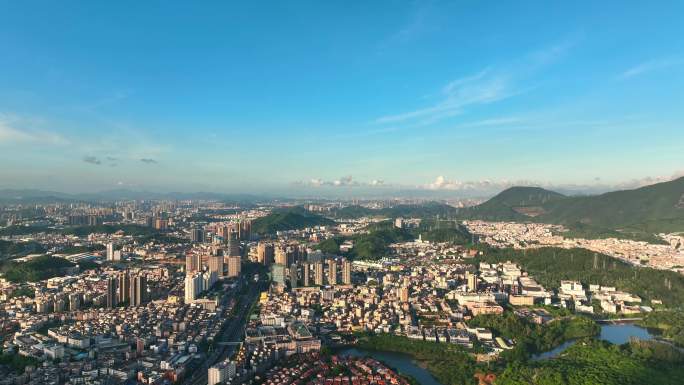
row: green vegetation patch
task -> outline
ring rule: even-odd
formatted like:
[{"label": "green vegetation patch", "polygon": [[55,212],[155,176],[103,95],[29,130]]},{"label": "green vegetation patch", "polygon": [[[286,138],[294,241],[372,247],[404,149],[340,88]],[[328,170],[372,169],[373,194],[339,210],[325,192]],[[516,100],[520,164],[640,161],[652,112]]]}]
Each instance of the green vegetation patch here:
[{"label": "green vegetation patch", "polygon": [[40,244],[36,242],[16,242],[0,240],[0,259],[9,258],[15,256],[24,256],[29,254],[33,254],[42,253],[46,251],[44,247]]},{"label": "green vegetation patch", "polygon": [[678,346],[684,347],[684,310],[671,310],[669,311],[658,311],[649,313],[640,323],[641,326],[659,330],[664,338],[671,340]]},{"label": "green vegetation patch", "polygon": [[30,365],[35,366],[39,364],[38,360],[32,357],[28,357],[17,354],[5,353],[0,353],[0,365],[5,365],[11,368],[17,373],[23,373],[26,366]]},{"label": "green vegetation patch", "polygon": [[542,325],[536,324],[525,318],[519,317],[511,311],[507,311],[501,315],[488,314],[476,316],[468,322],[470,326],[487,328],[493,330],[496,334],[515,341],[517,349],[523,349],[523,352],[514,352],[514,354],[521,353],[538,353],[550,350],[569,340],[597,336],[600,332],[600,326],[589,318],[578,316],[556,319]]},{"label": "green vegetation patch", "polygon": [[3,264],[1,268],[4,274],[5,278],[12,282],[34,282],[47,279],[54,277],[63,275],[66,270],[75,266],[72,262],[62,258],[44,255],[32,259],[26,262],[7,262]]},{"label": "green vegetation patch", "polygon": [[683,355],[666,344],[645,341],[632,343],[621,346],[612,345],[606,342],[593,340],[586,340],[578,343],[568,349],[555,359],[523,364],[518,362],[508,365],[495,382],[498,385],[606,385],[681,384],[684,377]]}]

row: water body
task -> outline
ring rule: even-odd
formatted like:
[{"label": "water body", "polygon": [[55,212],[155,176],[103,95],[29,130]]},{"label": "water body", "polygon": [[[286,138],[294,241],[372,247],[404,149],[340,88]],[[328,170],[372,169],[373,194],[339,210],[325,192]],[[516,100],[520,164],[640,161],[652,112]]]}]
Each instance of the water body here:
[{"label": "water body", "polygon": [[386,364],[399,372],[400,374],[410,376],[417,380],[422,385],[441,385],[427,370],[419,366],[409,355],[398,353],[379,351],[371,351],[353,348],[348,348],[337,353],[341,356],[364,357],[371,357]]},{"label": "water body", "polygon": [[[411,356],[406,354],[380,351],[375,351],[352,348],[348,348],[338,352],[339,355],[343,356],[364,357],[368,356],[378,360],[397,370],[401,374],[413,377],[422,385],[441,385],[427,370],[419,366]],[[602,325],[600,334],[598,338],[615,344],[623,344],[629,342],[630,338],[634,337],[644,340],[649,340],[655,337],[646,329],[630,324],[619,324],[617,325]],[[541,360],[554,358],[571,346],[576,342],[574,341],[568,341],[549,351],[541,353],[532,357],[533,360]]]},{"label": "water body", "polygon": [[[614,344],[619,345],[626,343],[633,337],[642,340],[649,340],[655,338],[647,329],[631,324],[617,324],[615,325],[602,325],[599,337],[599,339],[607,341]],[[538,354],[532,357],[533,360],[541,360],[553,358],[560,354],[575,343],[574,339],[573,341],[568,341],[549,351]]]}]

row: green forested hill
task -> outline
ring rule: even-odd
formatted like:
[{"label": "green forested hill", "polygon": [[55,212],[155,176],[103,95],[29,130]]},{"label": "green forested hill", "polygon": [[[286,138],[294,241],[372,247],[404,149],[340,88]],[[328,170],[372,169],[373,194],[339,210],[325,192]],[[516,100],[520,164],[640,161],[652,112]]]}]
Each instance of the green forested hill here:
[{"label": "green forested hill", "polygon": [[631,232],[647,232],[645,233],[684,231],[684,177],[671,181],[652,185],[632,190],[617,191],[593,196],[569,197],[540,188],[526,187],[514,187],[504,191],[481,205],[462,210],[460,215],[465,218],[492,220],[529,221],[562,224],[572,226],[578,224],[587,225],[597,229],[610,229]]},{"label": "green forested hill", "polygon": [[684,230],[684,177],[672,181],[656,184],[632,190],[616,191],[595,196],[577,197],[571,197],[550,202],[544,206],[547,212],[538,218],[541,221],[566,224],[583,223],[601,227],[611,228],[640,229],[654,231],[663,231]]},{"label": "green forested hill", "polygon": [[512,187],[503,191],[489,200],[477,206],[465,209],[461,211],[461,216],[469,218],[499,221],[524,221],[544,213],[544,205],[566,199],[564,195],[551,191],[536,187]]},{"label": "green forested hill", "polygon": [[275,210],[269,215],[257,219],[252,222],[252,231],[259,234],[271,234],[280,231],[299,229],[313,226],[322,225],[334,225],[334,221],[316,214],[311,213],[300,207]]}]

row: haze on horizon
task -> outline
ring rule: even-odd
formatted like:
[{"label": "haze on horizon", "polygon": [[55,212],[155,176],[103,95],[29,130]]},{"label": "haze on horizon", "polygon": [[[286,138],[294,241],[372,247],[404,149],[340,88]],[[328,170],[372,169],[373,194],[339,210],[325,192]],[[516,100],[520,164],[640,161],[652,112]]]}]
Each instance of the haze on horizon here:
[{"label": "haze on horizon", "polygon": [[527,1],[504,4],[467,1],[363,2],[302,2],[261,6],[256,4],[140,2],[5,2],[0,18],[0,188],[32,188],[68,192],[99,191],[122,188],[136,190],[288,193],[296,195],[393,194],[400,190],[464,196],[487,195],[512,185],[526,184],[570,191],[590,192],[633,187],[674,178],[684,172],[683,110],[684,90],[684,4],[672,0],[654,4],[622,1],[556,3]]}]

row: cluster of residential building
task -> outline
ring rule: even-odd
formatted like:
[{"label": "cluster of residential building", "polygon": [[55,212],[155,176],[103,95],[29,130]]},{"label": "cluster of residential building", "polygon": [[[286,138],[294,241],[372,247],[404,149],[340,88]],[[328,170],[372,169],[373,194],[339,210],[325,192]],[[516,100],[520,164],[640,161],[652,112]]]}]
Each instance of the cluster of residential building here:
[{"label": "cluster of residential building", "polygon": [[647,265],[654,268],[672,270],[684,273],[684,237],[676,234],[660,234],[661,238],[666,241],[662,244],[656,244],[640,241],[613,238],[597,239],[567,238],[563,236],[564,226],[536,223],[496,222],[474,221],[466,221],[462,223],[467,227],[468,231],[476,237],[478,241],[498,247],[529,248],[549,247],[550,246],[564,248],[582,248],[608,255],[636,265]]},{"label": "cluster of residential building", "polygon": [[[43,286],[36,284],[36,298],[25,296],[12,297],[1,302],[3,319],[12,321],[3,324],[4,332],[10,332],[11,338],[4,340],[3,352],[34,358],[42,364],[22,374],[10,373],[1,383],[44,384],[42,372],[48,372],[56,384],[97,384],[130,380],[151,384],[177,380],[183,376],[192,360],[202,354],[202,348],[216,337],[231,309],[230,301],[219,302],[216,298],[185,304],[182,299],[182,278],[173,276],[162,289],[168,294],[163,298],[149,300],[141,285],[135,290],[123,290],[124,285],[134,287],[142,274],[131,280],[129,273],[123,272],[100,280],[96,285],[87,286],[93,291],[81,292],[84,287],[78,284],[88,278],[66,277],[51,280]],[[98,287],[110,291],[112,282],[125,282],[114,291],[91,295]],[[71,294],[62,296],[60,292],[75,289],[82,296]],[[68,305],[64,306],[59,298],[66,298]],[[104,298],[98,304],[97,298]],[[58,294],[48,294],[51,290]]]}]

